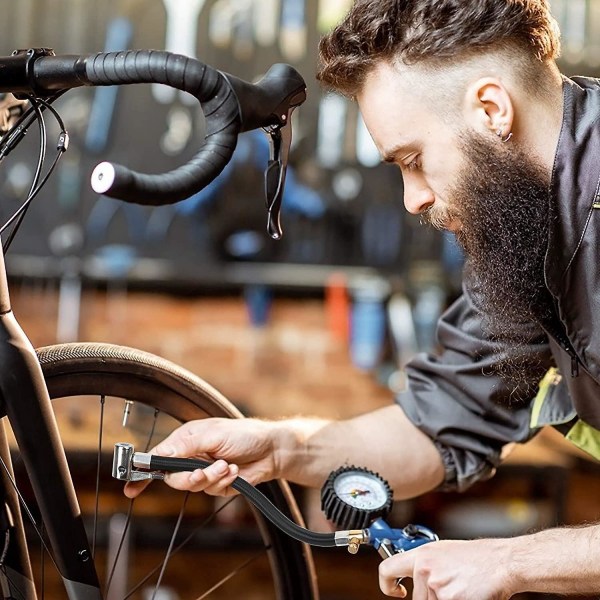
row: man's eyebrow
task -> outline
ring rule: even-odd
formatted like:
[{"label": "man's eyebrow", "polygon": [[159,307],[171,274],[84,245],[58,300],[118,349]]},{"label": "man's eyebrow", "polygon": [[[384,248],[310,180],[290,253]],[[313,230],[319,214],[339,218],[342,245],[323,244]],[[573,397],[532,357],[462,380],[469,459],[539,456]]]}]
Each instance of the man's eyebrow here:
[{"label": "man's eyebrow", "polygon": [[399,155],[403,154],[407,155],[411,153],[411,148],[410,144],[400,144],[395,146],[388,151],[384,152],[382,156],[382,162],[387,163],[395,163],[397,160]]}]

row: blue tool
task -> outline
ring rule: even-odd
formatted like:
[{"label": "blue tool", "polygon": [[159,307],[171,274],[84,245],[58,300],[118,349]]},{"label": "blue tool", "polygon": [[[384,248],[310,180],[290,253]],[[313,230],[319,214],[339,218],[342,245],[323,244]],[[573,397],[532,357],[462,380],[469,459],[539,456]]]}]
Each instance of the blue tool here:
[{"label": "blue tool", "polygon": [[401,529],[393,529],[382,519],[376,519],[367,530],[368,535],[365,543],[373,546],[384,559],[394,554],[414,549],[432,541],[436,541],[440,538],[432,531],[424,526],[410,524]]},{"label": "blue tool", "polygon": [[440,539],[432,530],[419,525],[408,525],[401,529],[391,528],[384,520],[391,510],[393,502],[393,494],[388,482],[378,474],[362,467],[346,466],[338,469],[330,474],[321,491],[321,506],[327,518],[343,531],[344,543],[352,555],[357,552],[361,544],[372,545],[384,560],[394,554],[417,548],[422,545]]},{"label": "blue tool", "polygon": [[[118,94],[119,86],[96,87],[85,138],[85,147],[90,153],[100,154],[107,146]],[[105,44],[105,52],[121,51],[127,48],[131,40],[133,29],[131,22],[124,18],[117,18],[110,22],[108,26]]]}]

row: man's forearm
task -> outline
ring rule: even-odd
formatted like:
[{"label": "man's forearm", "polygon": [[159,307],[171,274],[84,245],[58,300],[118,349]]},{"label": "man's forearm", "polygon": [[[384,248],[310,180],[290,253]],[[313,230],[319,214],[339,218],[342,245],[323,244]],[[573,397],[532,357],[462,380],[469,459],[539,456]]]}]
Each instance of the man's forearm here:
[{"label": "man's forearm", "polygon": [[443,479],[444,471],[440,456],[432,442],[408,420],[401,408],[395,404],[349,420],[341,421],[330,421],[314,419],[292,419],[275,423],[275,447],[278,476],[307,486],[320,487],[330,472],[344,465],[355,465],[375,470],[388,480],[397,498],[407,498],[422,494],[436,487]]},{"label": "man's forearm", "polygon": [[529,535],[507,540],[510,561],[509,576],[514,577],[518,591],[522,591],[576,595],[600,593],[600,524],[581,527],[552,529]]}]

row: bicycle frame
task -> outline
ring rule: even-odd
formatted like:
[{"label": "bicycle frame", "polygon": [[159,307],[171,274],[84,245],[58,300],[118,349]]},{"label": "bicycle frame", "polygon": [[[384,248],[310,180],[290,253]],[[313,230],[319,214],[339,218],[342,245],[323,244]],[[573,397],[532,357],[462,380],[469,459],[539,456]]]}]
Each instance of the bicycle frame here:
[{"label": "bicycle frame", "polygon": [[[100,588],[83,522],[44,378],[33,347],[12,313],[3,253],[0,249],[0,366],[0,402],[1,416],[6,416],[11,426],[42,517],[44,521],[54,560],[61,575],[70,600],[97,600],[101,599]],[[5,574],[3,585],[8,585],[16,597],[33,600],[37,598],[26,544],[18,497],[4,469],[0,489],[0,511],[4,506],[6,519],[0,519],[0,525],[11,522],[11,548],[0,567]],[[12,477],[12,465],[5,431],[3,424],[0,430],[0,453]]]},{"label": "bicycle frame", "polygon": [[[29,48],[0,59],[1,74],[0,91],[52,99],[68,89],[84,85],[99,86],[135,83],[162,83],[195,95],[206,116],[207,134],[198,154],[185,165],[167,173],[148,175],[136,173],[121,165],[103,162],[92,173],[92,187],[97,192],[130,202],[156,206],[174,203],[200,190],[217,177],[232,156],[240,132],[263,128],[270,135],[271,151],[267,171],[269,176],[267,188],[268,227],[272,237],[280,237],[279,213],[291,138],[291,114],[306,99],[306,84],[298,72],[288,65],[274,65],[260,81],[253,84],[220,72],[194,59],[161,51],[132,51],[103,53],[87,56],[72,55],[56,56],[49,48]],[[12,313],[3,253],[0,249],[0,417],[8,417],[44,523],[53,559],[63,580],[70,600],[101,600],[100,587],[90,547],[42,371],[33,347]],[[15,590],[14,596],[35,600],[36,596],[26,543],[18,495],[12,481],[12,466],[6,434],[0,426],[0,454],[7,469],[0,469],[0,532],[15,538],[15,551],[3,552],[0,536],[0,584]],[[22,122],[13,128],[2,148],[4,156],[18,144],[27,129]],[[66,151],[68,137],[65,129],[58,140],[57,151]],[[30,202],[46,179],[35,186],[26,202]]]}]

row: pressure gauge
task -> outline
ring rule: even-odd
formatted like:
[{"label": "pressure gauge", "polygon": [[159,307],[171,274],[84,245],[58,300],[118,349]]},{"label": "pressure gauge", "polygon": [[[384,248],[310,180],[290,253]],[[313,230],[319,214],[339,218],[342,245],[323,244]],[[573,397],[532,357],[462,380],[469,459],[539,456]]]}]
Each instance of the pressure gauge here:
[{"label": "pressure gauge", "polygon": [[387,482],[378,474],[361,467],[348,466],[339,469],[330,474],[321,491],[321,499],[322,509],[328,519],[341,529],[362,529],[369,526],[375,519],[387,516],[391,509],[393,500],[393,494]]}]

